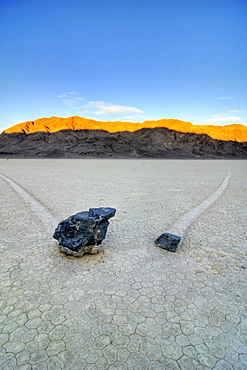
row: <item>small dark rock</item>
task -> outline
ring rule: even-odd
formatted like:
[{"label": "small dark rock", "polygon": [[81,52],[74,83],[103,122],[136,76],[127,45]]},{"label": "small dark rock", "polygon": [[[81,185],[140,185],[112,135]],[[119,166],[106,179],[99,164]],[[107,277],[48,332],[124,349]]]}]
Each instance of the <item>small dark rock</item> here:
[{"label": "small dark rock", "polygon": [[97,253],[103,249],[100,246],[105,237],[109,223],[108,219],[115,215],[116,209],[107,207],[101,207],[99,208],[92,208],[88,211],[84,211],[71,216],[67,219],[60,222],[55,230],[53,237],[58,241],[61,252],[78,257],[82,256],[86,253]]},{"label": "small dark rock", "polygon": [[162,233],[155,241],[155,243],[161,248],[172,252],[176,252],[177,247],[181,239],[181,237],[168,233]]}]

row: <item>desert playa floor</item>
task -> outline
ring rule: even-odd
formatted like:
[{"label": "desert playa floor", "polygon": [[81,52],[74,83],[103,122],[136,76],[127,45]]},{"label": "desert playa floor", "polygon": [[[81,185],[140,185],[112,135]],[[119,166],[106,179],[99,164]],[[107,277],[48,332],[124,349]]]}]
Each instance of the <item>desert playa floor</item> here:
[{"label": "desert playa floor", "polygon": [[[187,160],[122,160],[0,159],[1,223],[0,264],[0,369],[80,369],[153,369],[203,369],[242,370],[247,368],[246,257],[246,231],[247,161]],[[61,254],[52,236],[57,223],[76,212],[102,206],[117,208],[116,216],[111,219],[106,238],[102,243],[103,253],[75,258]],[[163,232],[183,233],[183,242],[174,253],[158,248],[153,241]]]}]

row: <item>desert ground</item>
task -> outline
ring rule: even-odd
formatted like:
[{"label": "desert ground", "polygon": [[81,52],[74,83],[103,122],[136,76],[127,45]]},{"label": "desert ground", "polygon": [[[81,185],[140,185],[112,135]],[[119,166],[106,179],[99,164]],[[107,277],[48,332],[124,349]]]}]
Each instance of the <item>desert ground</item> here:
[{"label": "desert ground", "polygon": [[[202,369],[243,370],[247,368],[247,325],[246,302],[247,244],[246,240],[247,162],[238,160],[144,160],[0,159],[1,232],[0,253],[1,264],[0,271],[0,369],[72,369],[114,369],[119,370]],[[77,258],[64,255],[58,249],[57,242],[52,236],[55,228],[60,221],[80,211],[103,206],[116,208],[116,215],[111,220],[101,253]],[[182,242],[174,254],[156,246],[154,240],[163,232],[182,233]]]}]

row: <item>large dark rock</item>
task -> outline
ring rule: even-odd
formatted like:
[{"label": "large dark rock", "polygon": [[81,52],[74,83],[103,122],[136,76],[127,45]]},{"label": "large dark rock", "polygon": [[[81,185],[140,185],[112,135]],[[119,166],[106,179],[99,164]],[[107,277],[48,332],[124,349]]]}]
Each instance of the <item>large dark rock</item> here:
[{"label": "large dark rock", "polygon": [[181,239],[181,237],[168,233],[162,233],[155,241],[155,242],[160,248],[165,249],[172,252],[176,252],[177,247]]},{"label": "large dark rock", "polygon": [[71,216],[67,219],[60,222],[55,230],[53,237],[59,242],[59,247],[62,252],[69,255],[80,257],[87,253],[97,253],[102,250],[101,244],[105,237],[109,223],[109,219],[115,215],[116,209],[107,207],[102,207],[98,208],[92,208],[88,211],[84,211]]}]

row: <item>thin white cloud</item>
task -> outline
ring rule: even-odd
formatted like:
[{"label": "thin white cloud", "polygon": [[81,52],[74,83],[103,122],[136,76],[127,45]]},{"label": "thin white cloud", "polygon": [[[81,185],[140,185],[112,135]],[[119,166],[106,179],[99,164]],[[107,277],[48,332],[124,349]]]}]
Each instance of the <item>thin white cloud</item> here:
[{"label": "thin white cloud", "polygon": [[64,99],[65,104],[69,106],[73,105],[75,102],[75,100],[71,99]]},{"label": "thin white cloud", "polygon": [[73,95],[78,95],[78,93],[74,91],[69,91],[71,92],[67,92],[63,94],[57,96],[60,98],[68,98],[72,96],[70,95],[75,96]]},{"label": "thin white cloud", "polygon": [[[126,114],[130,113],[136,117],[138,115],[144,113],[142,110],[137,108],[128,106],[116,105],[111,103],[107,103],[103,101],[92,101],[86,102],[84,98],[74,95],[79,95],[75,92],[71,92],[62,94],[57,97],[63,99],[64,103],[68,106],[74,109],[79,113],[84,114],[105,115],[109,115]],[[133,116],[129,116],[130,118]]]},{"label": "thin white cloud", "polygon": [[81,102],[85,100],[84,98],[77,96],[79,94],[76,92],[72,91],[64,94],[59,95],[58,97],[63,99],[64,103],[68,106],[73,107],[77,109],[79,109],[81,106]]},{"label": "thin white cloud", "polygon": [[202,121],[206,123],[219,122],[224,122],[222,123],[232,122],[241,121],[241,117],[237,116],[233,116],[229,117],[219,117],[206,120]]},{"label": "thin white cloud", "polygon": [[123,119],[135,119],[139,117],[140,118],[145,117],[145,116],[141,114],[136,114],[138,115],[130,115],[132,116],[129,115],[121,117],[116,118],[120,120]]},{"label": "thin white cloud", "polygon": [[125,106],[116,105],[112,104],[108,104],[102,101],[89,101],[85,106],[86,109],[89,108],[93,109],[93,114],[102,115],[113,115],[117,114],[134,113],[144,113],[143,111],[137,108]]},{"label": "thin white cloud", "polygon": [[77,107],[80,106],[82,101],[84,101],[84,99],[79,97],[76,97],[72,99],[71,98],[67,99],[69,98],[64,99],[65,104],[69,106],[73,106]]},{"label": "thin white cloud", "polygon": [[236,110],[232,110],[228,112],[233,113],[243,114],[247,112],[244,111]]},{"label": "thin white cloud", "polygon": [[231,97],[226,96],[224,97],[218,97],[215,99],[220,100],[230,100],[233,98]]}]

